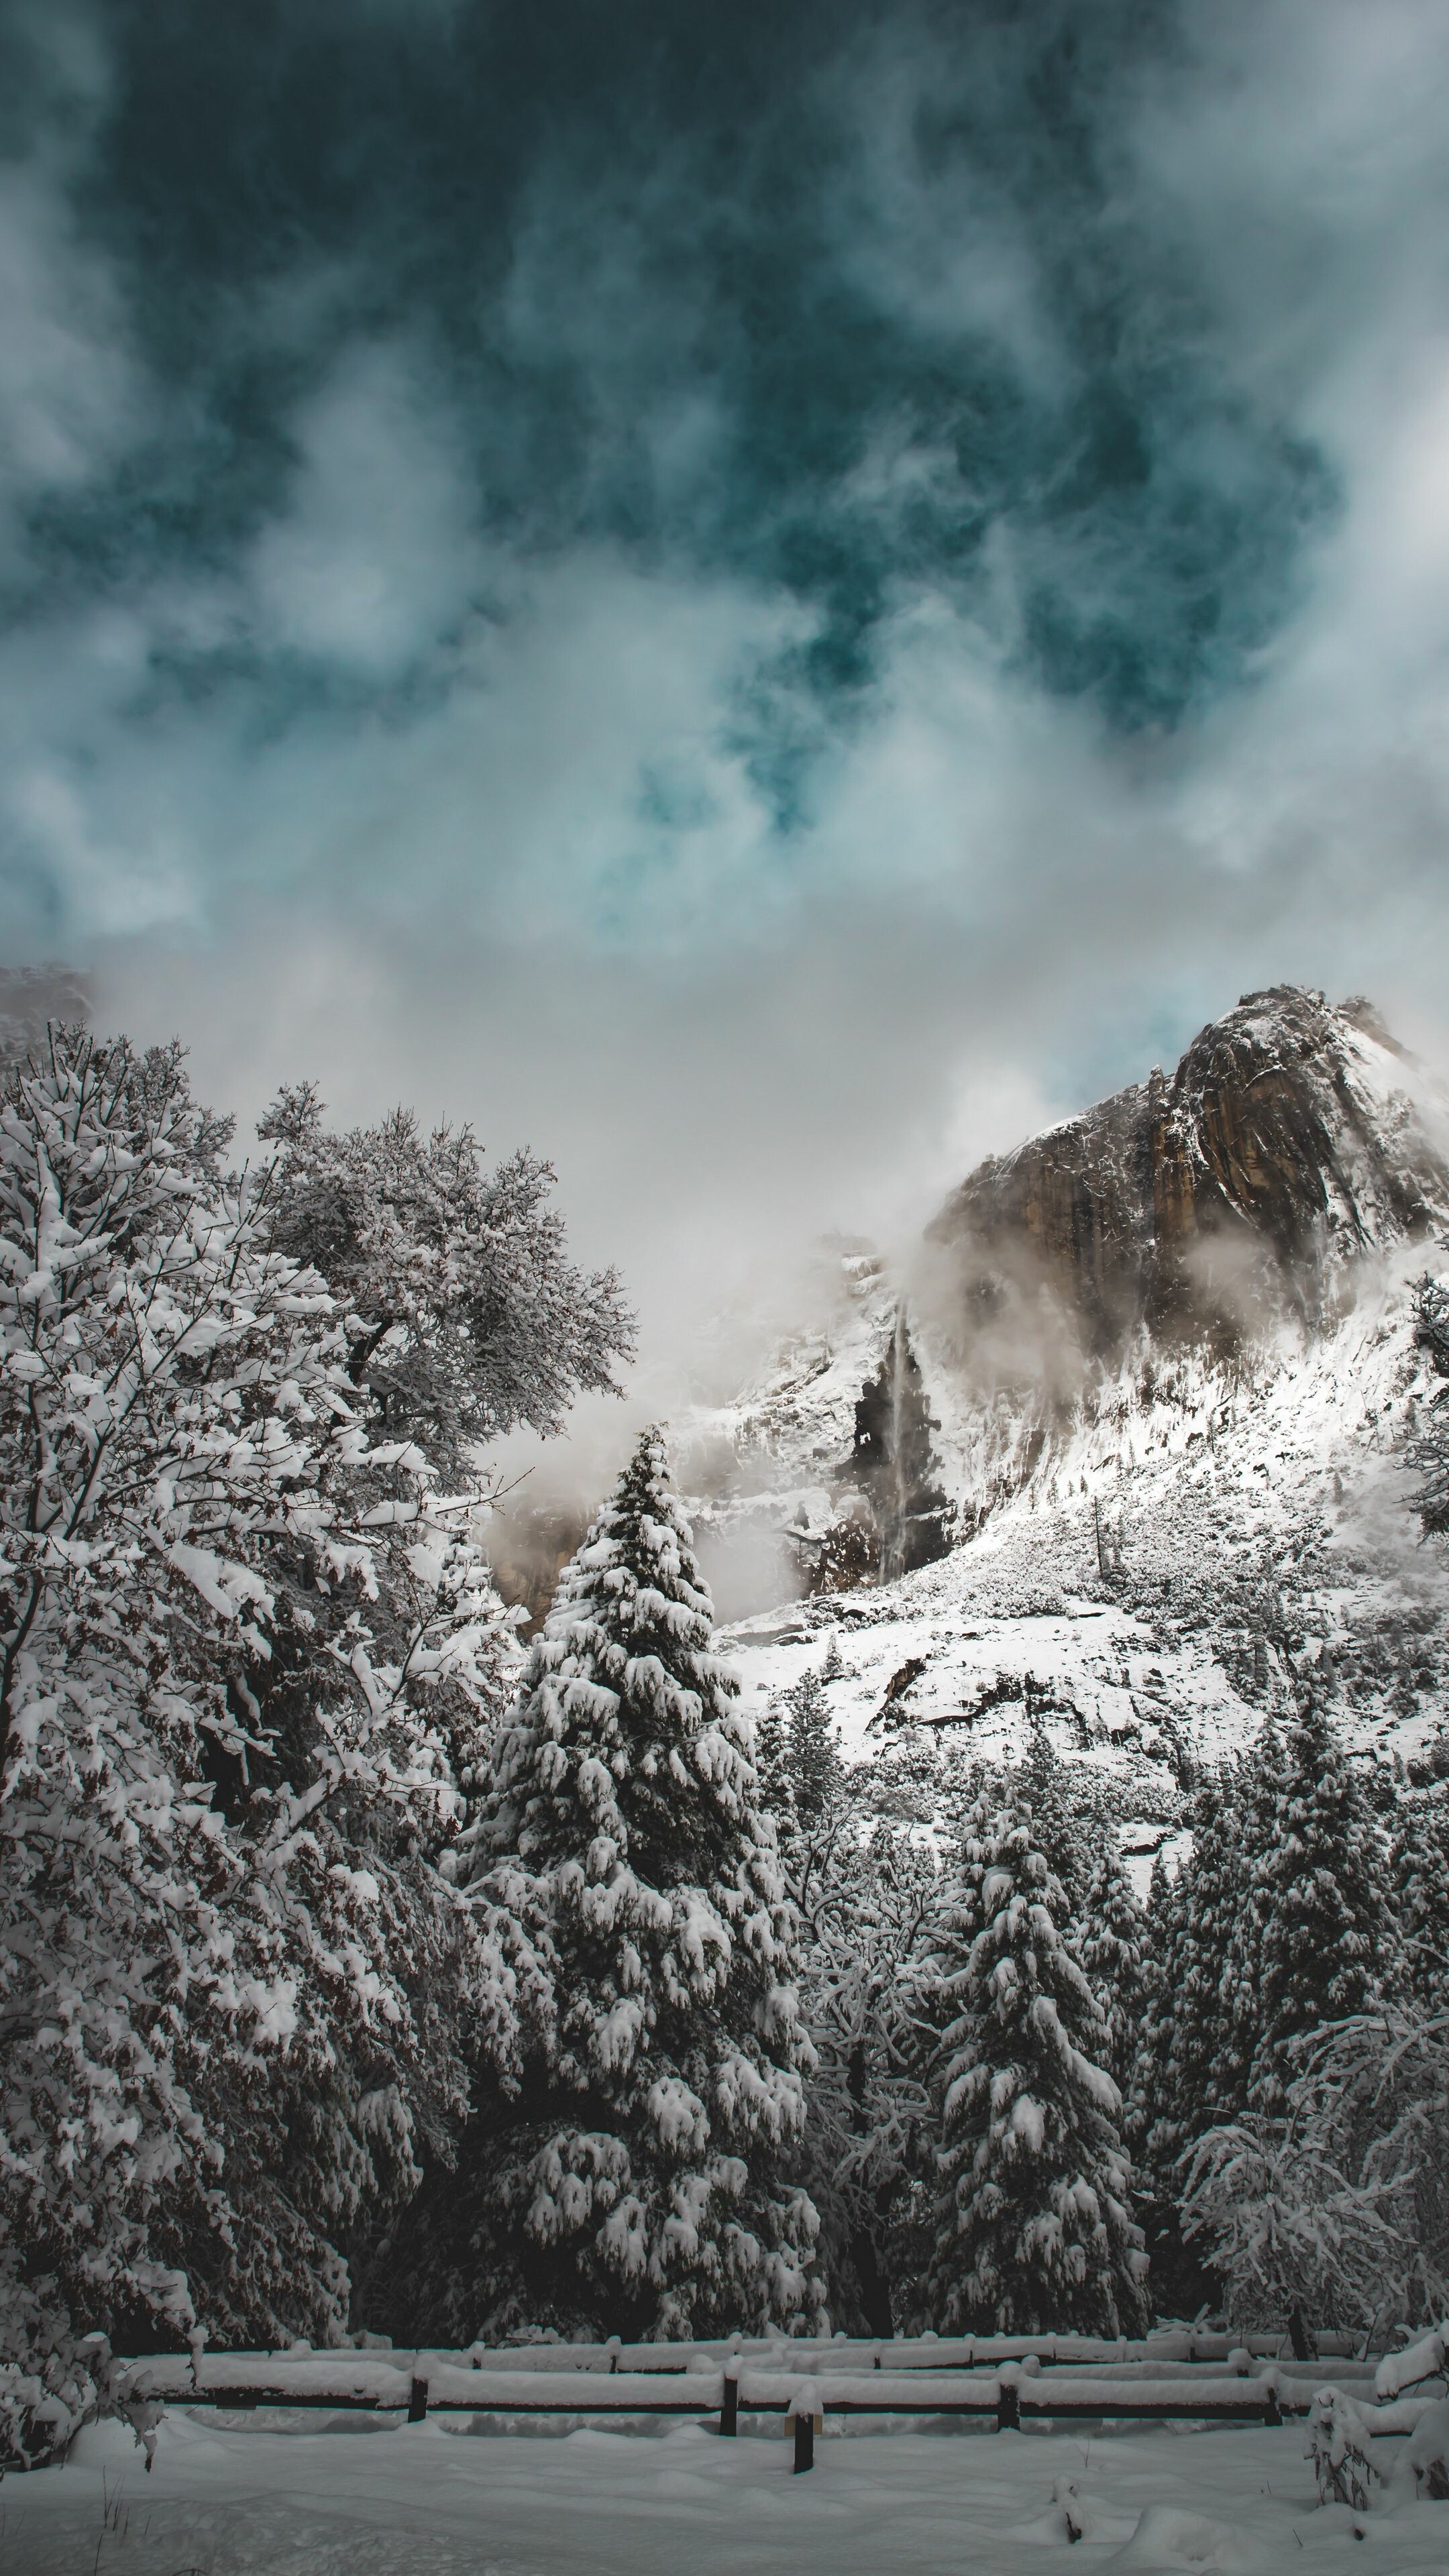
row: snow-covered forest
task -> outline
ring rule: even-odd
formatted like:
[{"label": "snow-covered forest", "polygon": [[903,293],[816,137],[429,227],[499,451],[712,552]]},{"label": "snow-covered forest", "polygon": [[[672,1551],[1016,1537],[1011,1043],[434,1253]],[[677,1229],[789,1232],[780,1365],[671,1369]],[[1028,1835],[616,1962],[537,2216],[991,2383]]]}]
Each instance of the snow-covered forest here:
[{"label": "snow-covered forest", "polygon": [[[838,1647],[747,1721],[658,1429],[640,1437],[525,1650],[488,1573],[489,1442],[520,1421],[552,1431],[580,1389],[609,1387],[632,1332],[618,1279],[572,1266],[544,1165],[523,1154],[489,1165],[468,1129],[332,1131],[311,1088],[285,1091],[241,1164],[229,1123],[193,1098],[183,1057],[60,1027],[6,1075],[0,1126],[0,1618],[5,1776],[0,1812],[0,2380],[8,2447],[23,2455],[39,2413],[104,2405],[110,2351],[720,2336],[733,2331],[1137,2334],[1152,2316],[1221,2312],[1307,2352],[1329,2326],[1382,2346],[1449,2310],[1449,1745],[1407,1767],[1349,1752],[1313,1675],[1243,1753],[1193,1783],[1182,1863],[1136,1898],[1100,1776],[1055,1750],[1038,1716],[1006,1762],[915,1739],[865,1765],[843,1760],[828,1709]],[[1446,1394],[1419,1414],[1417,1511],[1435,1545],[1449,1482],[1449,1298],[1426,1284],[1417,1329]]]}]

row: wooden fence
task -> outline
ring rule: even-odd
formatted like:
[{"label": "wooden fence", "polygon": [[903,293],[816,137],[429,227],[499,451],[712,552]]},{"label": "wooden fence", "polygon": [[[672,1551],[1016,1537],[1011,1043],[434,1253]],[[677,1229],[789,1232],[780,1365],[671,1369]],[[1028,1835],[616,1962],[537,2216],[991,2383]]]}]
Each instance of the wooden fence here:
[{"label": "wooden fence", "polygon": [[[167,2406],[250,2414],[275,2408],[325,2415],[363,2411],[419,2423],[432,2413],[516,2421],[545,2417],[575,2424],[603,2419],[641,2430],[652,2417],[692,2417],[732,2437],[743,2418],[779,2416],[794,2430],[797,2466],[810,2466],[815,2430],[826,2415],[975,2419],[1003,2431],[1058,2421],[1136,2420],[1273,2425],[1306,2412],[1328,2385],[1353,2398],[1364,2430],[1374,2435],[1412,2434],[1431,2399],[1413,2392],[1443,2381],[1449,2352],[1448,2325],[1408,2350],[1378,2359],[1353,2355],[1346,2337],[1321,2336],[1314,2361],[1283,2362],[1278,2339],[1171,2329],[1137,2340],[1067,2336],[883,2339],[742,2338],[694,2344],[544,2343],[503,2349],[395,2350],[379,2338],[363,2338],[362,2348],[113,2358],[98,2337],[94,2363],[108,2410],[124,2413],[148,2445]],[[8,2467],[40,2466],[64,2458],[79,2423],[39,2382],[22,2382]]]},{"label": "wooden fence", "polygon": [[129,2411],[155,2419],[166,2405],[248,2412],[270,2408],[391,2413],[417,2424],[431,2413],[508,2418],[633,2419],[688,2416],[733,2437],[743,2416],[779,2416],[794,2424],[797,2466],[811,2465],[814,2431],[827,2414],[983,2419],[1002,2431],[1059,2421],[1130,2420],[1274,2425],[1308,2410],[1316,2394],[1330,2383],[1355,2398],[1373,2435],[1411,2434],[1428,2400],[1405,2393],[1374,2403],[1375,2360],[1325,2352],[1311,2364],[1282,2364],[1267,2337],[1244,2342],[1183,2332],[1129,2343],[1065,2337],[806,2342],[625,2346],[619,2343],[458,2352],[389,2350],[152,2357],[115,2365],[112,2394]]}]

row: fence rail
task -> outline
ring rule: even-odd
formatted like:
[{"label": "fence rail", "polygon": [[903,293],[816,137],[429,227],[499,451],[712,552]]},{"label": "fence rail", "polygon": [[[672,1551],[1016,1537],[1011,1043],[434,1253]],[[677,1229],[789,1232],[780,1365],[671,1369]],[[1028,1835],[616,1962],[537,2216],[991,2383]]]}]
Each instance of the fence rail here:
[{"label": "fence rail", "polygon": [[[720,2434],[735,2435],[742,2417],[783,2417],[794,2432],[797,2467],[812,2464],[814,2433],[827,2414],[977,2419],[1005,2430],[1056,2422],[1114,2420],[1273,2425],[1308,2412],[1326,2386],[1354,2399],[1357,2421],[1371,2435],[1412,2435],[1432,2397],[1413,2393],[1444,2380],[1449,2325],[1402,2352],[1353,2356],[1347,2337],[1323,2335],[1313,2361],[1283,2361],[1280,2340],[1170,2328],[1141,2339],[1039,2336],[718,2340],[695,2344],[549,2343],[503,2349],[395,2349],[378,2338],[342,2350],[160,2355],[104,2360],[107,2403],[126,2413],[149,2444],[166,2407],[395,2415],[416,2424],[432,2413],[511,2420],[538,2417],[642,2425],[656,2416],[716,2420]],[[77,2421],[37,2387],[27,2428],[7,2466],[41,2465],[64,2456]]]},{"label": "fence rail", "polygon": [[[1205,2364],[1049,2364],[1032,2352],[992,2367],[898,2369],[875,2353],[870,2367],[823,2366],[825,2352],[804,2355],[789,2346],[762,2364],[734,2354],[716,2364],[697,2352],[683,2370],[495,2368],[499,2356],[417,2354],[388,2356],[218,2356],[201,2359],[159,2358],[127,2364],[116,2391],[129,2406],[199,2406],[247,2413],[266,2407],[405,2414],[414,2423],[433,2413],[522,2417],[716,2417],[721,2434],[734,2434],[742,2414],[800,2417],[805,2396],[810,2417],[892,2415],[993,2419],[999,2431],[1059,2420],[1182,2421],[1274,2425],[1307,2411],[1326,2383],[1366,2397],[1361,2375],[1341,2366],[1301,2375],[1237,2349],[1231,2373]],[[1376,2435],[1412,2433],[1428,2400],[1406,2395],[1360,2408],[1367,2431]]]}]

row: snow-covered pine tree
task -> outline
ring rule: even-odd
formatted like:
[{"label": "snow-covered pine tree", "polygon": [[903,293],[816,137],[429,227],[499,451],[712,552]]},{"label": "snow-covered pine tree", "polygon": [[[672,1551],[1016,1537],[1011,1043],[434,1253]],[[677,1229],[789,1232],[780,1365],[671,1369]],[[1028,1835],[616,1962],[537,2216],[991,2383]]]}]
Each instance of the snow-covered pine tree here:
[{"label": "snow-covered pine tree", "polygon": [[566,2333],[678,2338],[804,2319],[819,2304],[810,2269],[816,2217],[807,2197],[787,2179],[804,2120],[801,2070],[810,2057],[795,1990],[795,1932],[728,1667],[711,1653],[712,1613],[659,1431],[647,1431],[561,1582],[555,1605],[531,1650],[519,1707],[501,1733],[473,1883],[480,1899],[519,1910],[553,1960],[555,2027],[551,2047],[533,2056],[515,2102],[487,2105],[467,2143],[465,2172],[424,2209],[392,2276],[416,2266],[414,2330],[460,2337],[550,2325]]},{"label": "snow-covered pine tree", "polygon": [[1391,1902],[1397,1921],[1399,1945],[1398,1974],[1407,1990],[1425,2003],[1449,2004],[1449,1783],[1440,1778],[1415,1789],[1401,1789],[1397,1798],[1391,1848]]},{"label": "snow-covered pine tree", "polygon": [[1254,1872],[1247,1915],[1255,1949],[1257,2042],[1248,2072],[1248,2100],[1255,2110],[1273,2117],[1281,2113],[1293,2075],[1291,2045],[1300,2035],[1363,2010],[1376,1997],[1392,1946],[1393,1925],[1386,1901],[1388,1866],[1384,1838],[1322,1703],[1313,1697],[1287,1735],[1275,1805],[1272,1843]]},{"label": "snow-covered pine tree", "polygon": [[1236,2114],[1245,2099],[1247,2069],[1256,2043],[1251,1973],[1244,1973],[1246,1889],[1244,1847],[1251,1848],[1272,1794],[1276,1741],[1266,1729],[1253,1777],[1224,1768],[1198,1788],[1188,1812],[1193,1847],[1179,1874],[1180,1931],[1173,1960],[1169,2058],[1163,2112],[1179,2154],[1208,2126]]},{"label": "snow-covered pine tree", "polygon": [[1010,1801],[1024,1806],[1032,1817],[1034,1841],[1074,1910],[1084,1903],[1103,1838],[1099,1822],[1074,1793],[1071,1766],[1060,1761],[1041,1716],[1030,1712],[1027,1745],[1021,1765],[1010,1781]]},{"label": "snow-covered pine tree", "polygon": [[1200,2250],[1185,2242],[1182,2225],[1183,2154],[1196,2132],[1187,2130],[1182,2115],[1187,2107],[1179,2091],[1180,2064],[1177,2011],[1194,1944],[1188,1905],[1189,1866],[1169,1878],[1160,1852],[1155,1859],[1145,1918],[1141,2008],[1134,2057],[1126,2091],[1123,2133],[1137,2179],[1136,2207],[1150,2260],[1153,2289],[1158,2306],[1170,2313],[1191,2315],[1217,2298],[1217,2285],[1205,2268]]},{"label": "snow-covered pine tree", "polygon": [[1141,1966],[1142,1999],[1131,2066],[1124,2091],[1124,2135],[1139,2173],[1155,2186],[1161,2166],[1173,2163],[1180,2143],[1172,2116],[1170,2081],[1175,2009],[1185,1924],[1182,1896],[1185,1872],[1170,1878],[1160,1850],[1154,1859],[1147,1904]]},{"label": "snow-covered pine tree", "polygon": [[1097,2001],[1064,1936],[1067,1898],[1033,1841],[1029,1814],[1017,1807],[968,1837],[960,1923],[966,1929],[978,1907],[983,1921],[954,1984],[959,2013],[945,2035],[940,2081],[940,2187],[929,2291],[938,2326],[947,2331],[1139,2332],[1145,2313],[1146,2256],[1129,2208],[1130,2172],[1120,2139],[1121,2097],[1102,2064],[1108,2037]]},{"label": "snow-covered pine tree", "polygon": [[807,2078],[804,2171],[821,2223],[819,2258],[836,2327],[875,2335],[907,2330],[924,2247],[916,2242],[929,2206],[922,2193],[920,2141],[929,2121],[927,2081],[933,2037],[929,1991],[933,1982],[932,1927],[940,1887],[933,1857],[905,1831],[885,1826],[862,1811],[835,1841],[807,1890],[803,1919],[803,2010],[818,2062]]},{"label": "snow-covered pine tree", "polygon": [[792,1791],[792,1808],[801,1828],[808,1833],[819,1829],[842,1782],[843,1766],[833,1733],[833,1719],[823,1674],[809,1669],[784,1697],[785,1725],[785,1760]]},{"label": "snow-covered pine tree", "polygon": [[1105,1844],[1096,1859],[1074,1933],[1085,1973],[1104,2014],[1108,2032],[1107,2070],[1124,2097],[1130,2083],[1137,2054],[1140,2023],[1146,2000],[1144,1959],[1149,1935],[1144,1914],[1122,1864],[1120,1849]]},{"label": "snow-covered pine tree", "polygon": [[798,1912],[813,1920],[826,1885],[858,1836],[860,1820],[834,1736],[832,1715],[822,1675],[809,1669],[797,1684],[764,1708],[755,1724],[753,1750],[759,1807],[772,1818],[786,1893]]},{"label": "snow-covered pine tree", "polygon": [[1175,2212],[1175,2160],[1181,2144],[1172,2114],[1170,2074],[1179,1953],[1183,1937],[1180,1878],[1169,1878],[1160,1850],[1154,1861],[1144,1921],[1145,1934],[1141,1964],[1141,2004],[1130,2065],[1123,2085],[1123,2136],[1137,2182],[1139,2215],[1160,2301],[1159,2252],[1172,2235]]},{"label": "snow-covered pine tree", "polygon": [[784,1713],[779,1703],[772,1700],[763,1708],[755,1722],[753,1752],[759,1806],[775,1820],[778,1844],[782,1845],[793,1822],[793,1786],[788,1765],[787,1739]]}]

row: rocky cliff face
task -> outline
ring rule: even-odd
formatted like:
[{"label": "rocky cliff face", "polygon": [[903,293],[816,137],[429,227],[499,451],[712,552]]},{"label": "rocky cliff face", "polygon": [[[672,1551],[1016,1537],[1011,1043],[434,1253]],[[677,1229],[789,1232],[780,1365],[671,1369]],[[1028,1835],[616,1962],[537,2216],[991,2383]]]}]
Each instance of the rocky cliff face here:
[{"label": "rocky cliff face", "polygon": [[710,1419],[737,1461],[703,1504],[721,1531],[776,1529],[811,1592],[893,1578],[971,1538],[1012,1498],[1050,1490],[1084,1436],[1115,1420],[1130,1452],[1132,1417],[1150,1417],[1188,1377],[1275,1373],[1293,1347],[1330,1329],[1353,1302],[1365,1260],[1408,1253],[1449,1226],[1449,1099],[1361,1000],[1330,1007],[1320,994],[1283,986],[1251,995],[1194,1039],[1180,1062],[973,1171],[930,1226],[919,1275],[907,1286],[858,1253],[843,1265],[839,1308],[734,1407]]},{"label": "rocky cliff face", "polygon": [[1160,1072],[972,1173],[929,1230],[933,1241],[959,1255],[968,1339],[973,1305],[986,1316],[1014,1289],[1048,1290],[1077,1321],[1088,1350],[1104,1357],[1144,1332],[1158,1342],[1205,1341],[1230,1349],[1262,1314],[1288,1308],[1320,1321],[1345,1261],[1449,1223],[1449,1173],[1434,1086],[1361,999],[1332,1009],[1320,994],[1283,986],[1251,995],[1194,1040],[1169,1080]]},{"label": "rocky cliff face", "polygon": [[1312,1687],[1360,1751],[1440,1771],[1449,1764],[1449,1556],[1420,1542],[1405,1451],[1441,1384],[1415,1335],[1414,1279],[1449,1266],[1449,1102],[1361,1002],[1330,1009],[1317,993],[1255,993],[1194,1040],[1179,1064],[973,1172],[940,1214],[909,1283],[858,1252],[842,1263],[837,1307],[709,1430],[735,1463],[700,1506],[717,1539],[749,1533],[758,1585],[735,1640],[748,1703],[760,1707],[810,1669],[821,1676],[846,1749],[880,1771],[882,1797],[964,1757],[1018,1758],[1028,1729],[1043,1723],[1059,1754],[1102,1768],[1139,1868],[1177,1829],[1184,1784]]}]

